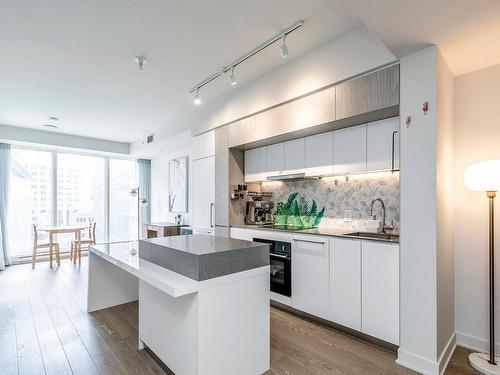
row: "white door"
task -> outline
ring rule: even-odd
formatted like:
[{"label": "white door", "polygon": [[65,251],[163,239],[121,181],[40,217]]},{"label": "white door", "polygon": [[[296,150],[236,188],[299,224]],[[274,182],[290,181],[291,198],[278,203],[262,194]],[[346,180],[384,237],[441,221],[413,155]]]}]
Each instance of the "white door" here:
[{"label": "white door", "polygon": [[361,331],[361,241],[352,239],[343,239],[337,238],[330,240],[330,286],[331,320],[342,325],[356,330]]},{"label": "white door", "polygon": [[380,243],[369,241],[362,241],[362,332],[389,342],[395,344],[399,344],[399,246],[396,244]]},{"label": "white door", "polygon": [[305,169],[305,138],[300,138],[294,140],[288,141],[284,143],[284,148],[285,174],[289,174],[304,173]]},{"label": "white door", "polygon": [[279,144],[270,145],[266,147],[266,161],[267,165],[266,169],[267,173],[267,176],[279,176],[283,174],[284,170],[284,143],[277,143]]},{"label": "white door", "polygon": [[253,182],[264,181],[266,178],[266,147],[261,147],[253,149],[246,150],[244,155],[245,159],[244,166],[245,164],[245,182]]},{"label": "white door", "polygon": [[399,117],[395,117],[393,118],[387,119],[367,124],[367,170],[371,171],[378,170],[386,170],[399,169]]},{"label": "white door", "polygon": [[334,160],[333,168],[335,174],[364,172],[366,169],[366,125],[360,125],[334,131],[334,145],[333,150]]},{"label": "white door", "polygon": [[293,236],[292,241],[292,307],[319,317],[329,319],[329,245],[327,238],[315,236]]},{"label": "white door", "polygon": [[311,136],[305,138],[305,160],[306,176],[327,176],[333,174],[333,132],[329,132]]},{"label": "white door", "polygon": [[214,212],[215,190],[215,156],[193,160],[193,227],[200,229],[210,230],[214,228]]}]

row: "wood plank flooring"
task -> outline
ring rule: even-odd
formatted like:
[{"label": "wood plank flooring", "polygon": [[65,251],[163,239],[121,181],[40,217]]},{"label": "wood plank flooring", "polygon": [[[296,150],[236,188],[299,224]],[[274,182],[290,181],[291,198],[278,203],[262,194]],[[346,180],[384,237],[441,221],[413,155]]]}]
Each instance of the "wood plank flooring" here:
[{"label": "wood plank flooring", "polygon": [[[0,274],[0,374],[103,374],[165,374],[145,351],[137,349],[137,334],[138,307],[136,302],[88,314],[85,309],[87,282],[87,258],[83,258],[81,267],[63,259],[61,265],[51,270],[46,262],[38,263],[35,270],[31,271],[31,265],[10,266]],[[271,309],[271,368],[266,375],[346,375],[417,374],[394,363],[395,355],[341,333],[304,320],[277,309]],[[468,350],[457,347],[445,375],[478,374],[467,363]]]}]

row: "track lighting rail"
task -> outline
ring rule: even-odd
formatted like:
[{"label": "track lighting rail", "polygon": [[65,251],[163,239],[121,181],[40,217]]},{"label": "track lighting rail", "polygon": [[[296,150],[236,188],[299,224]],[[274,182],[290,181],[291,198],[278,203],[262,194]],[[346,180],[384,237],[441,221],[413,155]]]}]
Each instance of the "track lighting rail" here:
[{"label": "track lighting rail", "polygon": [[216,72],[207,78],[200,82],[189,90],[190,93],[198,92],[200,88],[201,88],[222,75],[229,71],[233,71],[234,68],[263,50],[276,42],[284,38],[289,34],[304,25],[304,21],[299,21],[284,30],[274,36],[255,48],[250,51],[233,62],[221,68]]}]

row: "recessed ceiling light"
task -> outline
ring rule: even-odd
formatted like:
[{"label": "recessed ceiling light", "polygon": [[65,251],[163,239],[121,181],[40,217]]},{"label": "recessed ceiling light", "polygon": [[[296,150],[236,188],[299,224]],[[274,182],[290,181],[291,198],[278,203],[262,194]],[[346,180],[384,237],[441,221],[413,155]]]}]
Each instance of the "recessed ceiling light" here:
[{"label": "recessed ceiling light", "polygon": [[58,127],[58,126],[53,124],[43,124],[43,127],[55,129],[59,128]]}]

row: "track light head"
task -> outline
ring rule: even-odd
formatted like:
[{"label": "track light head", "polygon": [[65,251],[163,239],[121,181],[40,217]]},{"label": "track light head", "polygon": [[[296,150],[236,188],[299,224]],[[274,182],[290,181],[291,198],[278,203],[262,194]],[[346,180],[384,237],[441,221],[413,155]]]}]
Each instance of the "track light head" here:
[{"label": "track light head", "polygon": [[231,70],[230,82],[232,86],[235,86],[237,83],[236,77],[234,73],[234,66]]},{"label": "track light head", "polygon": [[281,54],[282,58],[287,58],[289,53],[288,54],[288,49],[286,45],[286,35],[285,33],[282,37],[282,45],[280,49]]},{"label": "track light head", "polygon": [[199,89],[197,89],[196,92],[195,96],[193,101],[195,105],[200,105],[201,103],[201,98],[199,96]]}]

